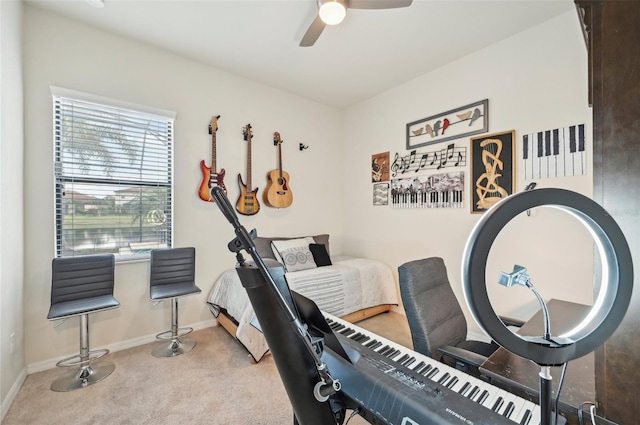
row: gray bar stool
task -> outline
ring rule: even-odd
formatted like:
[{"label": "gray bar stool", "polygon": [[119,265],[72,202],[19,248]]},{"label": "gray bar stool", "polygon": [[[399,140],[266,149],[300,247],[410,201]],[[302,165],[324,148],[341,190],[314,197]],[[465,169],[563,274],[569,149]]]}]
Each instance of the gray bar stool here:
[{"label": "gray bar stool", "polygon": [[65,319],[75,316],[79,316],[80,322],[80,353],[60,361],[55,365],[61,367],[76,367],[53,380],[50,388],[54,391],[66,392],[86,387],[100,381],[113,372],[115,365],[111,362],[102,361],[97,363],[92,362],[108,354],[109,350],[105,349],[90,351],[89,346],[89,327],[88,314],[119,307],[120,303],[113,297],[115,259],[112,254],[75,257],[55,258],[52,262],[52,277],[51,304],[47,319],[52,320]]},{"label": "gray bar stool", "polygon": [[193,331],[191,327],[178,328],[178,298],[183,296],[201,293],[201,289],[195,285],[195,247],[186,248],[178,248],[156,249],[151,251],[150,272],[150,299],[158,302],[165,299],[171,299],[171,329],[158,334],[156,338],[166,340],[155,348],[151,353],[156,357],[173,357],[188,352],[196,345],[195,340],[184,337]]}]

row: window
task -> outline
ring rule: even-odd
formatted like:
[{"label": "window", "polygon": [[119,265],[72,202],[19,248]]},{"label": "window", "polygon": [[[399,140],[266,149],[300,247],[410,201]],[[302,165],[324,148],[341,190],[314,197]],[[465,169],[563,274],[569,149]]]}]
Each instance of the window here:
[{"label": "window", "polygon": [[54,117],[55,220],[57,256],[63,257],[113,252],[120,259],[134,258],[147,254],[151,249],[172,246],[172,167],[173,113],[128,105],[121,102],[57,88],[52,88]]}]

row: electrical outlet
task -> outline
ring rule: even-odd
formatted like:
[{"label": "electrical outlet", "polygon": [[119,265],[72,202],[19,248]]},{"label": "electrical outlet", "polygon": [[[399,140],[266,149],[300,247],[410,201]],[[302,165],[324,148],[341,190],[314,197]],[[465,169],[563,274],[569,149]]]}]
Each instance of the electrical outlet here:
[{"label": "electrical outlet", "polygon": [[10,353],[12,356],[14,352],[15,342],[15,332],[12,332],[10,336]]}]

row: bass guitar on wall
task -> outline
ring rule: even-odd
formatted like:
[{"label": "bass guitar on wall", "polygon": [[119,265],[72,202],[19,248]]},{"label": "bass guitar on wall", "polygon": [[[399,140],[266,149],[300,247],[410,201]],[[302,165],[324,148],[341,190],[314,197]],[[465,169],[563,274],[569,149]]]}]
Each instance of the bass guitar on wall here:
[{"label": "bass guitar on wall", "polygon": [[216,173],[216,134],[218,127],[217,122],[221,115],[215,115],[211,120],[209,127],[209,134],[211,134],[211,167],[207,167],[204,160],[199,163],[203,178],[198,191],[200,199],[209,202],[214,202],[214,200],[211,196],[211,189],[216,186],[221,187],[226,193],[227,191],[224,182],[225,170],[223,169]]},{"label": "bass guitar on wall", "polygon": [[267,205],[277,208],[284,208],[288,207],[292,204],[293,198],[291,190],[289,186],[289,175],[282,167],[282,155],[281,150],[282,140],[279,132],[274,132],[274,143],[278,148],[278,169],[270,171],[268,175],[268,184],[264,194],[264,200]]},{"label": "bass guitar on wall", "polygon": [[260,208],[260,205],[257,198],[257,194],[258,188],[251,190],[251,150],[252,134],[251,125],[248,123],[243,132],[244,140],[247,140],[247,184],[245,185],[242,180],[241,174],[238,174],[238,181],[240,188],[240,195],[236,204],[236,208],[239,213],[245,215],[256,215]]}]

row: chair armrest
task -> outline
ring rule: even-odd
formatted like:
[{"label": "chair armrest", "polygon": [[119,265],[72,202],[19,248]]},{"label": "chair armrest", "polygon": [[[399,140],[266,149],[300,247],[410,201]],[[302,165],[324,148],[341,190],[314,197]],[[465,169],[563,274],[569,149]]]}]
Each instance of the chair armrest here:
[{"label": "chair armrest", "polygon": [[458,362],[472,366],[477,368],[478,367],[487,360],[487,357],[461,348],[448,345],[440,346],[439,350],[442,354],[452,358]]},{"label": "chair armrest", "polygon": [[525,323],[525,321],[505,316],[499,316],[499,317],[503,323],[507,326],[522,327]]}]

